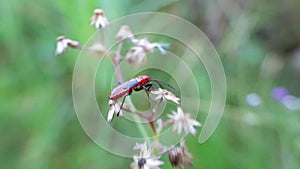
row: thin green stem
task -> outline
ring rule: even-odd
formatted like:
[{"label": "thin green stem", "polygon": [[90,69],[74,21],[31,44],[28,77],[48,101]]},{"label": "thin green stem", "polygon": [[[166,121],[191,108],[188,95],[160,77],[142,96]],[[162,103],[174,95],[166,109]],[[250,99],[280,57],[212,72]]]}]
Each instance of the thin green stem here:
[{"label": "thin green stem", "polygon": [[[123,44],[122,42],[118,44],[118,47],[115,53],[116,55],[116,57],[114,59],[112,56],[112,60],[114,65],[115,71],[117,75],[118,80],[120,83],[124,82],[121,70],[119,66],[119,62],[121,61],[123,57],[121,55],[121,51]],[[133,116],[134,120],[136,121],[140,121],[139,117],[140,118],[144,118],[146,119],[142,114],[138,113],[137,112],[137,111],[133,105],[132,101],[130,97],[129,98],[128,96],[127,101],[129,108],[134,115],[139,115],[137,116]],[[148,137],[147,134],[147,132],[143,125],[139,123],[136,123],[138,129],[143,136],[144,137]]]}]

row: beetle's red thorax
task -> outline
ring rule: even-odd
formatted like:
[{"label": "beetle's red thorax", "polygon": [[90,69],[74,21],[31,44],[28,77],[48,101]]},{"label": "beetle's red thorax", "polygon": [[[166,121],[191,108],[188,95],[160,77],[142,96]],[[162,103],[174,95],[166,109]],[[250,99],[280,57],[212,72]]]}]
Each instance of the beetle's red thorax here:
[{"label": "beetle's red thorax", "polygon": [[142,85],[147,83],[151,80],[150,76],[146,75],[142,75],[144,76],[140,76],[136,77],[136,81],[137,80],[139,85]]}]

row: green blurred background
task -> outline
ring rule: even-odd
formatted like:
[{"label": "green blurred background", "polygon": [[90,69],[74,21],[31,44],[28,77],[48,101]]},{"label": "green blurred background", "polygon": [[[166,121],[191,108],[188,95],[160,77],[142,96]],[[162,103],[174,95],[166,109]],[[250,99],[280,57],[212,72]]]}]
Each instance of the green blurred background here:
[{"label": "green blurred background", "polygon": [[[122,16],[138,12],[156,11],[174,14],[188,20],[200,28],[212,41],[221,57],[225,70],[228,85],[226,109],[222,121],[213,136],[205,144],[198,144],[197,139],[193,137],[187,137],[187,144],[194,156],[195,168],[225,168],[232,169],[275,168],[295,169],[300,168],[300,109],[293,110],[273,98],[271,94],[272,89],[277,86],[285,86],[293,96],[300,97],[300,1],[296,0],[279,1],[255,0],[165,0],[158,1],[126,0],[63,1],[57,0],[50,1],[42,0],[31,1],[26,0],[1,0],[0,5],[0,15],[1,19],[0,36],[1,65],[0,70],[0,135],[0,168],[13,169],[25,168],[40,169],[83,168],[87,169],[100,168],[108,169],[129,168],[132,159],[119,157],[103,150],[93,143],[83,131],[76,117],[73,106],[71,89],[73,68],[79,51],[70,50],[61,57],[54,56],[56,37],[60,35],[64,35],[84,43],[95,30],[89,26],[89,20],[95,8],[103,8],[110,21]],[[262,103],[258,106],[254,107],[246,103],[247,94],[254,92],[261,97]],[[172,168],[169,163],[161,168]],[[164,156],[165,162],[168,157]],[[203,118],[198,119],[203,122]]]}]

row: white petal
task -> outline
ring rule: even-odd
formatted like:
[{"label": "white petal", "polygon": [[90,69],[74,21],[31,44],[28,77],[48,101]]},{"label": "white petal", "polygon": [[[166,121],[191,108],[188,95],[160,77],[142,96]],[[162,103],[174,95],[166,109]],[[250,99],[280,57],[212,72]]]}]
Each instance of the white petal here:
[{"label": "white petal", "polygon": [[130,165],[131,169],[140,169],[137,162],[135,162],[131,163],[131,167]]},{"label": "white petal", "polygon": [[159,90],[155,90],[150,92],[155,95],[160,95],[161,93],[161,91]]},{"label": "white petal", "polygon": [[101,24],[97,21],[95,23],[95,28],[97,29],[101,28]]},{"label": "white petal", "polygon": [[192,123],[193,126],[197,126],[201,127],[203,125],[201,123],[195,120],[191,120],[193,121],[193,125]]},{"label": "white petal", "polygon": [[179,135],[182,131],[183,125],[181,121],[178,121],[177,124],[177,132]]},{"label": "white petal", "polygon": [[164,164],[164,162],[159,160],[149,159],[147,159],[147,165],[151,167],[156,167]]},{"label": "white petal", "polygon": [[163,128],[163,120],[160,118],[156,121],[158,125],[157,130],[158,135],[159,134]]},{"label": "white petal", "polygon": [[106,24],[103,17],[99,16],[98,21],[98,22],[100,26],[101,28],[102,26],[102,28],[106,26]]},{"label": "white petal", "polygon": [[177,128],[177,123],[174,123],[173,126],[172,131],[175,132]]},{"label": "white petal", "polygon": [[190,127],[190,128],[189,132],[193,135],[195,135],[197,131],[196,130],[194,127]]},{"label": "white petal", "polygon": [[166,94],[165,97],[166,99],[174,102],[174,103],[179,104],[180,99],[178,98],[174,95],[171,95],[170,92],[167,96]]},{"label": "white petal", "polygon": [[150,167],[149,166],[145,164],[143,167],[143,169],[150,169]]},{"label": "white petal", "polygon": [[67,46],[73,47],[74,48],[78,48],[80,46],[79,42],[74,40],[68,39],[67,44]]},{"label": "white petal", "polygon": [[56,53],[55,51],[56,55],[60,55],[61,54],[65,51],[65,47],[64,49],[61,45],[57,45],[56,49]]},{"label": "white petal", "polygon": [[183,116],[184,115],[183,111],[181,107],[178,107],[177,110],[177,112],[179,116]]},{"label": "white petal", "polygon": [[174,116],[171,114],[167,114],[167,117],[170,119],[175,120]]},{"label": "white petal", "polygon": [[165,48],[164,50],[161,46],[157,46],[157,47],[161,53],[161,54],[165,55],[166,53]]},{"label": "white petal", "polygon": [[139,40],[134,38],[130,40],[133,42],[131,43],[137,44]]},{"label": "white petal", "polygon": [[191,126],[190,126],[186,118],[185,120],[184,118],[183,123],[183,127],[185,131],[186,134],[188,134],[190,130],[190,128],[193,128],[192,124]]},{"label": "white petal", "polygon": [[166,54],[166,50],[164,50],[169,48],[170,44],[158,44],[154,47],[157,47],[161,53],[161,54],[165,55]]},{"label": "white petal", "polygon": [[138,162],[139,158],[138,156],[134,155],[133,158],[135,162]]},{"label": "white petal", "polygon": [[107,120],[109,122],[111,122],[112,118],[113,120],[115,110],[113,109],[115,108],[111,107],[108,113]]},{"label": "white petal", "polygon": [[[146,140],[143,145],[141,147],[140,153],[140,157],[146,158],[144,157],[148,156],[148,154],[147,145]],[[151,154],[151,153],[150,152],[150,154]]]},{"label": "white petal", "polygon": [[[119,117],[123,117],[123,115],[122,110],[118,110],[119,112]],[[116,113],[118,113],[117,111]]]},{"label": "white petal", "polygon": [[117,112],[121,110],[119,109],[121,108],[119,104],[117,103],[116,103],[112,106],[114,106],[114,109],[116,113],[119,113]]},{"label": "white petal", "polygon": [[162,95],[158,95],[154,100],[157,100],[164,99]]},{"label": "white petal", "polygon": [[132,148],[135,150],[141,150],[144,144],[144,143],[139,144],[141,143],[136,143],[136,145]]}]

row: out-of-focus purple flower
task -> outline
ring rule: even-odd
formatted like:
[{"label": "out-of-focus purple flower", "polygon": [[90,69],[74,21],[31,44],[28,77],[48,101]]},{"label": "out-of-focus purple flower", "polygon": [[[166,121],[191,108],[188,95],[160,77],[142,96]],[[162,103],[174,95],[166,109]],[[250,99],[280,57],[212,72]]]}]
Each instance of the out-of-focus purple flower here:
[{"label": "out-of-focus purple flower", "polygon": [[300,98],[294,97],[296,96],[288,95],[284,97],[283,97],[281,101],[282,103],[287,109],[292,110],[300,110]]},{"label": "out-of-focus purple flower", "polygon": [[289,91],[284,87],[280,87],[282,86],[273,88],[272,93],[273,98],[279,101],[281,101],[285,96],[289,95]]},{"label": "out-of-focus purple flower", "polygon": [[262,101],[261,102],[261,98],[258,94],[254,93],[251,93],[247,95],[246,100],[248,105],[251,106],[256,107],[260,105]]}]

